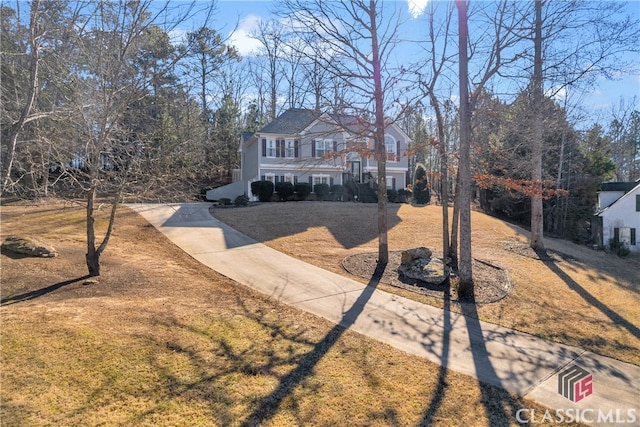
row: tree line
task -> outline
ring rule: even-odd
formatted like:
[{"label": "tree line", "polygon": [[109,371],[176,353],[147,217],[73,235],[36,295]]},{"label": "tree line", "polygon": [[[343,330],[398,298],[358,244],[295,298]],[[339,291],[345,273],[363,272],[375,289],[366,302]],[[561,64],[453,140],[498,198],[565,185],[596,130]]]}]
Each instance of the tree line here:
[{"label": "tree line", "polygon": [[[633,180],[640,178],[640,115],[633,99],[614,111],[608,124],[589,123],[571,97],[588,91],[597,79],[628,72],[639,47],[637,18],[625,12],[625,3],[566,1],[431,2],[418,18],[423,31],[412,36],[415,59],[398,65],[393,53],[407,37],[401,32],[407,16],[401,3],[368,0],[342,1],[280,1],[275,19],[261,22],[252,35],[261,45],[257,53],[243,58],[224,36],[225,28],[214,28],[216,4],[139,1],[67,1],[33,0],[27,4],[4,2],[1,7],[2,139],[2,195],[25,197],[56,195],[81,197],[87,203],[87,263],[90,274],[99,275],[99,257],[107,245],[113,220],[99,241],[92,226],[96,197],[112,201],[112,219],[122,198],[155,197],[166,202],[228,180],[231,169],[239,167],[238,148],[240,132],[257,130],[287,108],[308,108],[358,116],[371,123],[380,192],[385,190],[384,126],[394,120],[413,138],[409,154],[412,163],[426,165],[432,193],[443,207],[443,253],[462,265],[461,278],[472,284],[469,212],[473,199],[487,212],[532,226],[532,247],[543,248],[542,232],[584,241],[587,217],[592,213],[598,183],[608,179]],[[385,196],[378,196],[379,263],[386,264],[388,250]],[[195,30],[183,31],[188,22]]]}]

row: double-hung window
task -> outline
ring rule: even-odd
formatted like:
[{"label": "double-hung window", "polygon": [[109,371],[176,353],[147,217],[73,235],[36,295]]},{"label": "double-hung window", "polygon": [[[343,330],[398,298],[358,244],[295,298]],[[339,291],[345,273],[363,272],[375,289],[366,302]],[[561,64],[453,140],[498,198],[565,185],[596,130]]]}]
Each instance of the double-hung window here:
[{"label": "double-hung window", "polygon": [[285,142],[285,158],[295,158],[296,156],[295,141],[292,139],[286,139]]},{"label": "double-hung window", "polygon": [[396,142],[393,138],[389,136],[385,136],[385,146],[387,154],[387,160],[393,162],[398,161],[397,143]]},{"label": "double-hung window", "polygon": [[277,157],[276,141],[273,139],[268,138],[270,139],[266,139],[266,157],[270,158],[274,158]]},{"label": "double-hung window", "polygon": [[328,139],[319,139],[315,141],[315,158],[324,158],[328,156],[333,150],[333,141]]},{"label": "double-hung window", "polygon": [[313,176],[313,184],[314,186],[317,184],[329,184],[330,179],[329,175],[325,175],[315,174]]}]

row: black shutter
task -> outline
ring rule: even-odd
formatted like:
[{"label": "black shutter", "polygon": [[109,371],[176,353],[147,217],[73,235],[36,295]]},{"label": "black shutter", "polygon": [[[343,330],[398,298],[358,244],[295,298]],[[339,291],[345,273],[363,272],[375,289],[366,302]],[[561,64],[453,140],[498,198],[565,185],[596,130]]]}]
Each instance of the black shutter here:
[{"label": "black shutter", "polygon": [[332,177],[330,177],[330,186],[333,186],[334,184],[334,178]]},{"label": "black shutter", "polygon": [[394,177],[392,177],[392,189],[395,190],[396,188],[396,178]]},{"label": "black shutter", "polygon": [[293,179],[294,185],[298,183],[298,176],[296,175],[294,175]]},{"label": "black shutter", "polygon": [[635,246],[636,244],[636,228],[631,228],[630,231],[631,236],[630,237],[631,240],[630,244]]},{"label": "black shutter", "polygon": [[286,182],[284,174],[283,176],[280,176],[280,181],[282,182]]},{"label": "black shutter", "polygon": [[334,140],[333,143],[333,150],[334,154],[338,152],[338,150],[337,145],[338,147],[337,141]]},{"label": "black shutter", "polygon": [[300,141],[296,140],[294,142],[294,157],[297,158],[299,157],[299,142]]},{"label": "black shutter", "polygon": [[308,180],[310,185],[313,186],[313,177],[311,176],[310,175]]},{"label": "black shutter", "polygon": [[640,195],[636,195],[636,212],[640,212]]},{"label": "black shutter", "polygon": [[[400,141],[397,141],[396,148],[396,159],[394,160],[399,161],[400,159],[401,154],[400,151]],[[395,186],[394,184],[394,188],[395,190]]]},{"label": "black shutter", "polygon": [[312,151],[311,155],[314,159],[316,156],[316,141],[314,140],[312,140],[312,144],[311,145]]},{"label": "black shutter", "polygon": [[285,140],[280,140],[280,145],[279,150],[280,154],[279,157],[285,157]]},{"label": "black shutter", "polygon": [[266,138],[263,138],[262,141],[262,157],[266,157]]},{"label": "black shutter", "polygon": [[615,243],[619,243],[620,239],[620,232],[619,228],[614,228],[614,241]]},{"label": "black shutter", "polygon": [[279,183],[279,176],[275,175],[274,178],[274,185],[278,183]]}]

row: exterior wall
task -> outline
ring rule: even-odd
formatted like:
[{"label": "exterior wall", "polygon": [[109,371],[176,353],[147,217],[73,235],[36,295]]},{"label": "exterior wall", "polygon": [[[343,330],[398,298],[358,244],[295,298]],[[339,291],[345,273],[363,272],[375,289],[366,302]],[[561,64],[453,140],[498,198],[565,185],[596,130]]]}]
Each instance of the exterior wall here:
[{"label": "exterior wall", "polygon": [[258,176],[258,172],[259,170],[258,166],[259,158],[258,145],[257,141],[253,140],[247,144],[243,147],[243,151],[241,153],[241,180],[247,182],[253,180]]},{"label": "exterior wall", "polygon": [[[409,160],[407,155],[408,147],[408,141],[406,136],[395,126],[389,126],[385,132],[385,136],[390,136],[397,144],[396,153],[398,157],[396,161],[387,159],[386,166],[387,178],[395,178],[395,190],[406,188],[407,183],[406,180],[406,173],[409,167]],[[363,163],[365,172],[370,172],[373,176],[377,176],[377,161],[372,158],[368,159],[365,159]]]},{"label": "exterior wall", "polygon": [[604,245],[608,246],[609,242],[614,236],[614,228],[624,228],[635,229],[636,240],[635,245],[628,245],[629,249],[634,252],[640,252],[640,212],[636,210],[637,206],[636,197],[640,196],[640,186],[636,186],[634,189],[625,195],[607,209],[601,213],[603,225],[602,236]]},{"label": "exterior wall", "polygon": [[625,194],[624,191],[602,191],[598,193],[598,209],[603,209],[609,206]]}]

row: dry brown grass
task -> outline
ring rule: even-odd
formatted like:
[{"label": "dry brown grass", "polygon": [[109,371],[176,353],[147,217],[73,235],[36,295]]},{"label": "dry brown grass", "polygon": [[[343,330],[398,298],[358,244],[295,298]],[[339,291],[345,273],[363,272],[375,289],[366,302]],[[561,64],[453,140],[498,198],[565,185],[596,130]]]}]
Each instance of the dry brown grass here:
[{"label": "dry brown grass", "polygon": [[[545,239],[547,248],[569,255],[571,259],[544,261],[523,255],[522,251],[507,250],[508,246],[525,247],[529,234],[523,229],[478,212],[472,212],[472,234],[473,256],[491,262],[508,270],[513,286],[512,295],[498,302],[477,307],[482,320],[533,334],[554,341],[576,346],[617,359],[640,365],[640,339],[638,326],[640,322],[640,256],[631,256],[623,259],[603,252],[597,252],[559,239]],[[340,263],[349,254],[377,251],[376,206],[350,203],[300,202],[262,204],[250,208],[214,209],[214,215],[235,228],[277,250],[329,270],[347,275]],[[440,206],[415,207],[405,204],[392,204],[389,208],[389,250],[399,250],[425,245],[441,255],[442,238],[441,233],[442,216]],[[386,291],[394,292],[441,307],[443,302],[437,298],[425,297],[391,287],[384,287]],[[452,310],[461,310],[454,304]]]},{"label": "dry brown grass", "polygon": [[[23,258],[1,254],[2,323],[0,417],[5,426],[78,425],[184,426],[205,425],[251,425],[262,420],[264,425],[395,425],[478,426],[515,424],[514,411],[522,407],[545,411],[540,406],[400,351],[352,332],[341,330],[324,320],[289,307],[241,286],[194,261],[135,213],[121,208],[114,235],[102,259],[103,273],[95,284],[85,283],[83,209],[77,205],[44,203],[37,205],[11,204],[2,206],[2,238],[12,234],[38,236],[54,246],[60,255],[52,259]],[[344,247],[316,222],[313,229],[298,230],[301,236],[281,236],[266,243],[283,246],[290,239],[309,260],[314,252],[331,267],[330,259],[340,260],[340,251],[369,250],[371,243],[360,244],[361,235]],[[235,215],[254,215],[302,208],[306,205],[277,205],[235,211]],[[339,209],[356,216],[361,211],[345,206],[315,205],[312,210]],[[101,227],[107,213],[100,213]]]}]

